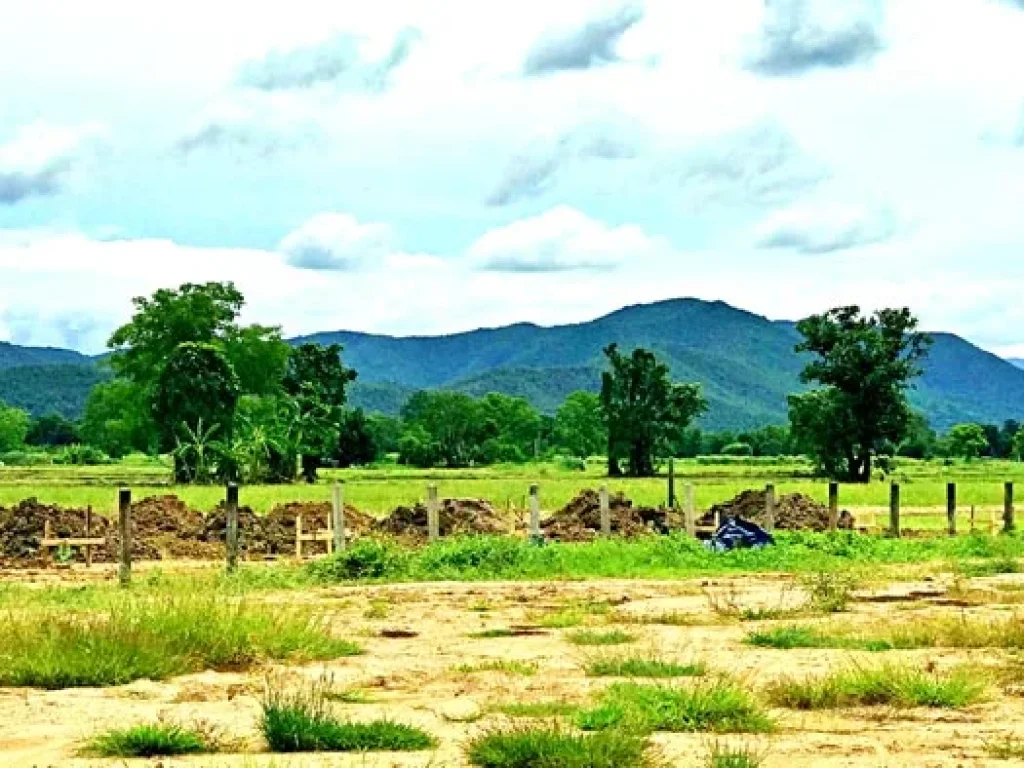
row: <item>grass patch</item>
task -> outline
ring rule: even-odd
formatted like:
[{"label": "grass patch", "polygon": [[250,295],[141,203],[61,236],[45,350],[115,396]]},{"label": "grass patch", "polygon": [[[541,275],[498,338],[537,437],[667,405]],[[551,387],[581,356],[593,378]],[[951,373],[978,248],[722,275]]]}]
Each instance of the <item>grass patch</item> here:
[{"label": "grass patch", "polygon": [[706,615],[676,611],[672,611],[653,614],[634,614],[619,611],[612,616],[613,623],[617,623],[637,625],[654,625],[683,627],[702,626],[712,623]]},{"label": "grass patch", "polygon": [[711,746],[706,763],[707,768],[759,768],[763,765],[765,758],[764,753],[747,746],[736,746],[724,745],[717,742]]},{"label": "grass patch", "polygon": [[986,743],[985,748],[986,753],[992,758],[1004,760],[1020,760],[1024,759],[1024,740],[1014,737],[1007,737],[999,741]]},{"label": "grass patch", "polygon": [[636,641],[636,637],[626,632],[619,630],[602,631],[582,630],[566,635],[566,639],[572,644],[580,646],[607,646],[627,644]]},{"label": "grass patch", "polygon": [[805,575],[800,579],[801,584],[808,594],[808,607],[812,610],[823,613],[846,612],[852,599],[853,591],[858,587],[858,579],[851,573],[836,571],[821,570],[817,572]]},{"label": "grass patch", "polygon": [[883,651],[907,647],[884,639],[872,639],[840,634],[828,634],[808,626],[785,626],[750,632],[745,639],[746,644],[756,647],[788,650],[802,648],[830,648],[875,651]]},{"label": "grass patch", "polygon": [[1021,569],[1018,560],[1012,557],[998,557],[987,561],[963,563],[957,564],[957,574],[968,577],[984,577],[1005,574],[1013,574],[1020,573]]},{"label": "grass patch", "polygon": [[467,664],[454,667],[453,671],[464,674],[471,674],[491,672],[497,672],[510,675],[527,676],[532,676],[536,674],[539,668],[536,663],[502,659],[494,659],[473,664]]},{"label": "grass patch", "polygon": [[522,727],[510,730],[491,732],[478,737],[469,743],[466,753],[469,763],[480,768],[646,768],[655,765],[648,755],[648,743],[644,737],[615,731],[586,735],[567,733],[556,727],[534,728]]},{"label": "grass patch", "polygon": [[586,665],[586,673],[592,677],[610,677],[661,678],[698,677],[706,674],[707,668],[702,662],[678,663],[641,655],[608,655],[590,659]]},{"label": "grass patch", "polygon": [[384,719],[365,722],[355,722],[339,719],[332,713],[326,694],[330,684],[322,679],[307,689],[289,692],[273,683],[269,685],[263,700],[260,728],[271,751],[280,753],[315,752],[421,751],[436,747],[436,739],[418,728]]},{"label": "grass patch", "polygon": [[540,627],[551,629],[565,629],[578,627],[585,623],[587,614],[577,608],[567,608],[555,612],[539,615],[535,617],[535,624]]},{"label": "grass patch", "polygon": [[774,731],[774,723],[749,693],[727,680],[717,680],[698,685],[692,688],[680,688],[632,683],[617,683],[606,689],[597,707],[580,713],[576,721],[581,729],[591,731],[603,731],[611,729],[624,729],[630,732],[648,733],[657,731],[674,732],[763,733]]},{"label": "grass patch", "polygon": [[349,688],[340,690],[328,690],[324,691],[324,697],[329,701],[357,705],[373,703],[374,699],[367,691],[356,688]]},{"label": "grass patch", "polygon": [[199,728],[189,728],[169,723],[154,723],[135,726],[127,729],[112,730],[93,737],[82,749],[82,756],[104,758],[144,758],[204,754],[218,751],[219,745],[215,737],[207,731]]},{"label": "grass patch", "polygon": [[108,596],[102,604],[88,610],[50,608],[21,610],[10,608],[0,619],[0,686],[54,689],[122,685],[141,678],[158,680],[206,669],[241,669],[267,659],[300,661],[329,659],[362,653],[358,645],[331,636],[312,610],[301,606],[265,605],[221,596],[195,594],[159,595],[148,598],[131,595]]},{"label": "grass patch", "polygon": [[511,717],[544,719],[575,716],[580,709],[578,705],[557,701],[547,701],[543,702],[515,702],[496,705],[493,710]]},{"label": "grass patch", "polygon": [[802,710],[815,710],[862,706],[875,706],[960,708],[979,701],[985,686],[963,668],[944,674],[891,665],[876,668],[854,668],[822,677],[784,678],[769,685],[765,691],[770,702],[776,706]]}]

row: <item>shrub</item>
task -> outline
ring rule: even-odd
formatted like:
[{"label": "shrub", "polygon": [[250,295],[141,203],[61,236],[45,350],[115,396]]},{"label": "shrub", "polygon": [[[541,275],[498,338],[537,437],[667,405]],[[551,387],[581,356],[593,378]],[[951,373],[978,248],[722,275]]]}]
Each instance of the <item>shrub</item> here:
[{"label": "shrub", "polygon": [[485,734],[474,739],[467,748],[467,756],[470,764],[482,768],[643,768],[652,764],[647,756],[648,742],[640,736],[614,731],[590,735],[580,735],[567,733],[556,727],[521,728]]},{"label": "shrub", "polygon": [[366,538],[361,538],[343,551],[337,552],[328,558],[316,561],[307,566],[312,576],[318,580],[328,582],[358,579],[370,579],[388,577],[397,577],[405,574],[408,567],[409,553],[393,543]]},{"label": "shrub", "polygon": [[96,736],[87,743],[81,752],[86,756],[108,758],[143,758],[211,753],[217,751],[216,739],[209,733],[199,729],[191,729],[168,723],[157,723],[146,725],[139,725],[128,729],[114,730]]}]

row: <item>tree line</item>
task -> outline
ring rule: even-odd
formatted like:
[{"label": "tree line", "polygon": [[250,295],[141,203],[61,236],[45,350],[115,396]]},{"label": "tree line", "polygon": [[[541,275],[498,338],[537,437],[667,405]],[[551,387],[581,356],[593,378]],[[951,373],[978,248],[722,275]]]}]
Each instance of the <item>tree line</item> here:
[{"label": "tree line", "polygon": [[366,413],[347,405],[347,390],[358,374],[343,364],[341,346],[288,345],[277,327],[239,324],[244,298],[232,283],[187,284],[134,299],[134,317],[110,336],[107,362],[114,377],[92,389],[79,424],[51,415],[32,420],[25,412],[0,404],[0,455],[26,445],[63,447],[67,460],[86,462],[107,455],[117,458],[132,452],[171,455],[179,482],[288,482],[300,477],[313,482],[321,466],[367,465],[389,456],[417,467],[463,467],[561,456],[579,463],[592,456],[606,456],[609,475],[652,476],[666,457],[806,455],[825,476],[863,482],[892,457],[1022,457],[1024,432],[1014,420],[1000,425],[961,424],[939,437],[907,399],[931,342],[908,309],[887,309],[866,315],[856,307],[842,307],[803,320],[796,326],[804,340],[795,349],[809,358],[800,378],[810,389],[789,397],[790,423],[743,431],[704,432],[692,424],[708,407],[699,384],[673,381],[669,367],[643,347],[624,353],[613,343],[604,349],[605,366],[599,393],[577,392],[569,395],[553,416],[541,414],[524,399],[494,392],[478,398],[452,391],[421,391],[410,397],[397,417]]}]

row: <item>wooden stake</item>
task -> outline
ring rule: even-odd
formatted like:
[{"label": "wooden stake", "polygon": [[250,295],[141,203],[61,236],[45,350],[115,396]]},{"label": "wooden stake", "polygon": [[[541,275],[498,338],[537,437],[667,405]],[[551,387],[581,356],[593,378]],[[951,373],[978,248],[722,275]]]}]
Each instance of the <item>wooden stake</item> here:
[{"label": "wooden stake", "polygon": [[[50,520],[46,519],[44,522],[43,541],[48,541],[52,539],[52,529]],[[44,546],[44,555],[48,555],[46,559],[51,565],[55,560],[55,555],[53,549],[48,546]]]},{"label": "wooden stake", "polygon": [[765,512],[766,523],[765,527],[768,532],[772,532],[775,528],[776,502],[775,486],[771,484],[766,485]]},{"label": "wooden stake", "polygon": [[599,490],[600,510],[600,523],[601,531],[604,536],[611,536],[611,525],[610,504],[609,493],[606,486],[601,486]]},{"label": "wooden stake", "polygon": [[530,533],[532,538],[536,541],[540,541],[542,537],[540,526],[540,515],[539,486],[533,483],[530,487]]},{"label": "wooden stake", "polygon": [[301,560],[303,556],[303,519],[300,513],[296,518],[296,529],[295,552],[297,559]]},{"label": "wooden stake", "polygon": [[332,506],[333,548],[336,553],[344,550],[346,546],[346,527],[344,503],[343,483],[337,482],[333,485]]},{"label": "wooden stake", "polygon": [[1015,529],[1014,512],[1014,484],[1011,482],[1006,482],[1004,487],[1003,533],[1009,533]]},{"label": "wooden stake", "polygon": [[[92,518],[92,509],[91,505],[86,508],[86,528],[85,532],[86,538],[91,538]],[[85,550],[86,566],[87,568],[92,566],[93,558],[92,545],[86,545]]]},{"label": "wooden stake", "polygon": [[440,537],[438,490],[436,484],[430,484],[427,490],[428,536],[430,542],[436,542]]},{"label": "wooden stake", "polygon": [[947,527],[948,535],[952,536],[956,535],[957,496],[957,485],[953,482],[947,483]]},{"label": "wooden stake", "polygon": [[226,539],[227,571],[232,574],[237,570],[238,558],[238,519],[239,489],[237,483],[228,483],[226,490],[226,502],[225,506],[226,516]]},{"label": "wooden stake", "polygon": [[119,561],[119,583],[121,587],[129,587],[131,580],[131,569],[132,559],[131,555],[132,541],[130,521],[131,513],[131,491],[127,488],[121,488],[118,495],[120,544]]},{"label": "wooden stake", "polygon": [[831,531],[837,530],[839,517],[839,484],[836,482],[829,482],[829,498],[828,502],[829,510],[828,526]]},{"label": "wooden stake", "polygon": [[670,457],[668,464],[668,479],[667,502],[668,508],[671,509],[675,507],[675,482],[674,459]]},{"label": "wooden stake", "polygon": [[692,537],[696,537],[696,520],[694,496],[694,485],[691,483],[687,483],[684,489],[685,498],[684,515],[684,521],[687,534]]}]

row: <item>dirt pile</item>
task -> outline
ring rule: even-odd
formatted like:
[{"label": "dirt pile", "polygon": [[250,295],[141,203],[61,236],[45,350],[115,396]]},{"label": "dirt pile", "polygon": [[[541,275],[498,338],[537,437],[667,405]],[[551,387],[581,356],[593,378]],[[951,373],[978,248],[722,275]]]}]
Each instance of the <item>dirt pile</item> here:
[{"label": "dirt pile", "polygon": [[[803,494],[796,493],[778,496],[775,505],[775,528],[781,530],[794,530],[827,531],[829,526],[829,512],[828,507]],[[763,490],[749,490],[743,492],[730,501],[714,506],[698,521],[700,525],[714,525],[716,513],[720,521],[728,517],[738,517],[764,526],[767,521],[766,505],[767,492]],[[839,528],[853,529],[854,517],[845,509],[839,516]]]},{"label": "dirt pile", "polygon": [[[42,550],[41,543],[46,521],[50,523],[52,536],[64,538],[86,536],[87,511],[81,508],[65,509],[57,506],[41,504],[34,497],[23,501],[12,508],[0,508],[0,560],[38,562],[45,560],[47,553]],[[111,526],[108,520],[100,515],[92,514],[89,536],[97,538],[107,538]],[[98,561],[105,559],[106,552],[101,548],[94,548],[94,559]],[[75,551],[75,560],[84,560],[84,556]]]},{"label": "dirt pile", "polygon": [[[294,502],[275,507],[262,521],[264,538],[268,554],[286,554],[293,555],[295,551],[296,520],[300,514],[303,519],[303,531],[308,532],[326,530],[329,526],[329,520],[332,513],[331,503]],[[347,540],[367,534],[374,528],[374,519],[350,505],[345,505],[345,527]],[[304,548],[314,552],[326,545],[305,543]]]},{"label": "dirt pile", "polygon": [[[586,541],[594,539],[601,531],[600,497],[597,491],[588,489],[583,491],[564,507],[542,522],[541,526],[546,538],[564,541]],[[613,535],[633,537],[655,533],[668,533],[671,529],[681,527],[681,521],[676,513],[668,510],[633,506],[631,501],[620,492],[609,497],[609,504],[611,531]]]},{"label": "dirt pile", "polygon": [[[249,506],[238,506],[238,540],[240,552],[257,555],[268,554],[268,545],[262,520]],[[224,557],[227,525],[227,515],[225,502],[220,502],[216,508],[205,516],[204,521],[203,540],[216,547],[217,557]]]},{"label": "dirt pile", "polygon": [[[439,516],[439,532],[441,536],[479,534],[508,534],[513,526],[511,520],[501,514],[487,501],[474,499],[445,499],[440,503]],[[413,507],[398,507],[387,517],[375,523],[374,527],[378,532],[403,537],[425,538],[429,535],[427,506],[423,504],[418,504]]]},{"label": "dirt pile", "polygon": [[[173,558],[191,558],[202,559],[221,556],[221,550],[215,553],[206,541],[204,535],[204,516],[202,512],[191,508],[174,495],[146,497],[133,504],[131,510],[132,556],[137,559],[154,560]],[[111,523],[107,536],[107,552],[113,558],[119,550],[120,540],[118,526]]]}]

